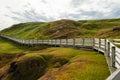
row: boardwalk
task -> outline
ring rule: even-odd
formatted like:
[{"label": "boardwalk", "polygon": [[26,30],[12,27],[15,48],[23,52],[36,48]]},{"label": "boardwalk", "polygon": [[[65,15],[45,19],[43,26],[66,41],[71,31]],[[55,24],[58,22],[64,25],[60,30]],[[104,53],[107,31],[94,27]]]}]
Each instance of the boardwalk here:
[{"label": "boardwalk", "polygon": [[[39,44],[44,45],[57,46],[61,46],[72,47],[77,48],[75,47],[81,48],[92,49],[102,53],[104,53],[106,59],[108,64],[109,70],[110,68],[111,76],[107,79],[110,80],[119,80],[120,75],[118,74],[120,74],[120,70],[118,70],[120,67],[120,49],[118,48],[111,42],[107,39],[103,39],[91,38],[85,38],[69,39],[60,39],[44,40],[23,40],[7,36],[3,35],[0,35],[0,37],[7,39],[19,44],[26,45],[37,45]],[[116,71],[116,72],[113,71],[117,70]]]}]

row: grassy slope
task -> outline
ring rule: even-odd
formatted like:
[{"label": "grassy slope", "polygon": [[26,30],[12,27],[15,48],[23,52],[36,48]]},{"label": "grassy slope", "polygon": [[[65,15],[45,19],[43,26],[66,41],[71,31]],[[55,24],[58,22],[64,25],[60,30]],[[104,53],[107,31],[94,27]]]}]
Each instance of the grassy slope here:
[{"label": "grassy slope", "polygon": [[16,45],[11,42],[4,39],[1,39],[0,37],[0,54],[4,53],[8,53],[12,54],[21,53],[25,51],[25,49],[26,48],[22,49]]},{"label": "grassy slope", "polygon": [[28,49],[23,48],[25,49],[21,48],[23,49],[20,48],[16,45],[11,42],[7,41],[8,40],[2,39],[0,37],[0,68],[5,65],[5,64],[9,62],[18,54],[20,54],[27,50]]},{"label": "grassy slope", "polygon": [[[54,67],[55,66],[59,65],[58,63],[54,63],[53,67],[54,68],[50,68],[45,75],[41,78],[39,79],[42,80],[62,80],[60,79],[65,80],[95,80],[95,79],[99,80],[103,80],[107,78],[109,74],[109,71],[107,66],[106,63],[104,56],[104,55],[96,53],[97,52],[92,51],[88,51],[75,49],[67,48],[49,48],[49,49],[41,51],[34,52],[37,53],[41,53],[42,55],[45,54],[53,55],[56,59],[58,58],[66,60],[68,60],[68,63],[63,66],[55,68]],[[95,77],[92,76],[97,76]],[[48,77],[49,76],[51,77]]]},{"label": "grassy slope", "polygon": [[[109,74],[108,68],[106,64],[106,62],[104,56],[104,55],[96,53],[98,52],[90,51],[80,50],[76,49],[66,48],[51,48],[47,50],[45,50],[45,54],[47,52],[49,54],[54,54],[56,56],[68,58],[69,62],[63,66],[59,68],[53,68],[48,71],[42,78],[39,79],[41,80],[102,80],[106,79]],[[96,77],[93,77],[94,76]]]},{"label": "grassy slope", "polygon": [[[111,35],[108,36],[108,35],[107,31],[111,29],[115,26],[119,26],[120,24],[120,19],[106,19],[104,20],[87,20],[81,21],[65,20],[60,20],[52,22],[45,22],[47,23],[39,22],[35,22],[23,23],[15,25],[13,25],[13,26],[2,31],[1,32],[2,34],[6,34],[12,36],[20,38],[29,39],[27,38],[34,39],[40,39],[57,38],[66,38],[83,37],[110,37],[108,38],[115,36],[113,37],[120,38],[119,34],[120,32],[120,31],[114,32],[111,31]],[[98,34],[104,33],[103,32],[105,33],[103,34],[98,36]]]},{"label": "grassy slope", "polygon": [[[68,48],[47,48],[47,49],[35,51],[28,51],[24,53],[26,54],[16,59],[12,62],[10,63],[15,63],[13,66],[17,65],[17,68],[13,70],[13,68],[11,67],[8,68],[7,72],[2,79],[5,80],[35,80],[39,78],[41,79],[39,80],[97,80],[102,80],[106,79],[109,75],[110,74],[105,60],[104,55],[98,53],[93,51],[88,51],[76,49]],[[41,70],[42,68],[43,72]],[[11,71],[12,70],[14,71]],[[93,77],[94,76],[96,77]]]}]

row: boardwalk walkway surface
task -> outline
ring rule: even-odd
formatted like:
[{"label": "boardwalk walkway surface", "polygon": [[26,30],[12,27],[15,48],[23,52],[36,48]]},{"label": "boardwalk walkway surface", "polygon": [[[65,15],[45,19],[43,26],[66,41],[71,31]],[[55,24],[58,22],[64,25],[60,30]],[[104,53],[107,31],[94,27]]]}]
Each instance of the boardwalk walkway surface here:
[{"label": "boardwalk walkway surface", "polygon": [[74,47],[75,49],[76,47],[81,48],[92,49],[102,53],[104,53],[108,66],[110,70],[111,74],[108,78],[107,80],[120,80],[120,69],[119,71],[120,65],[120,49],[117,47],[111,42],[107,39],[103,39],[91,38],[85,38],[69,39],[60,39],[44,40],[25,40],[19,39],[12,37],[11,37],[4,35],[0,35],[1,38],[4,38],[19,44],[24,45],[40,45],[38,44],[43,45],[58,46]]}]

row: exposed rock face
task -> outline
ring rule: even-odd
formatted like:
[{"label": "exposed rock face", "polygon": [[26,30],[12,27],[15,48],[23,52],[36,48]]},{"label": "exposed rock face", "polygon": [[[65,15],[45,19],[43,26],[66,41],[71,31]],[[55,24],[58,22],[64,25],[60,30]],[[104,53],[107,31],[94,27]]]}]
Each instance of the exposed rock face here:
[{"label": "exposed rock face", "polygon": [[112,31],[120,31],[120,26],[117,26],[113,28]]},{"label": "exposed rock face", "polygon": [[16,62],[12,62],[10,65],[10,68],[8,72],[9,73],[16,71],[17,67],[18,67]]},{"label": "exposed rock face", "polygon": [[46,60],[44,59],[45,58],[39,55],[34,55],[36,56],[32,55],[24,55],[26,56],[21,56],[23,57],[19,58],[11,63],[8,69],[7,70],[6,74],[1,75],[1,77],[2,75],[1,80],[35,80],[44,74],[45,70],[47,66]]},{"label": "exposed rock face", "polygon": [[110,29],[104,30],[98,33],[95,37],[108,38],[106,37],[110,38],[108,37],[114,38],[112,37],[116,38],[114,37],[120,34],[120,26],[116,26]]},{"label": "exposed rock face", "polygon": [[33,53],[35,54],[26,54],[19,57],[18,57],[11,62],[10,64],[6,65],[8,67],[3,67],[3,73],[0,69],[0,80],[36,80],[40,77],[44,75],[44,74],[48,69],[50,67],[56,68],[60,67],[65,64],[69,61],[67,58],[63,57],[57,57],[50,55],[42,55],[38,53]]}]

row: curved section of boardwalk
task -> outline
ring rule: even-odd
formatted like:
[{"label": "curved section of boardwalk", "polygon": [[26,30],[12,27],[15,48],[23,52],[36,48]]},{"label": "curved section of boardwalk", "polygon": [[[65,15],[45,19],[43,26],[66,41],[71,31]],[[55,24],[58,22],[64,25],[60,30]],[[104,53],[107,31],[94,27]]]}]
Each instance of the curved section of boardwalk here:
[{"label": "curved section of boardwalk", "polygon": [[45,45],[60,46],[64,46],[68,47],[66,46],[73,47],[77,47],[91,49],[97,50],[99,52],[105,53],[104,54],[107,61],[108,65],[109,68],[111,73],[112,73],[110,77],[106,80],[119,80],[120,74],[119,76],[120,72],[120,69],[119,71],[120,65],[120,49],[118,48],[111,42],[107,39],[103,39],[91,38],[86,38],[82,39],[84,38],[72,39],[60,39],[44,40],[23,40],[7,36],[3,35],[0,35],[0,37],[7,39],[19,44],[30,45],[36,45],[40,44]]},{"label": "curved section of boardwalk", "polygon": [[46,40],[24,40],[11,37],[3,35],[0,36],[3,38],[5,38],[17,43],[22,44],[30,45],[43,44],[49,45],[60,46],[67,46],[80,47],[84,47],[93,48],[93,42],[94,44],[93,39],[89,38],[83,39],[60,39]]}]

